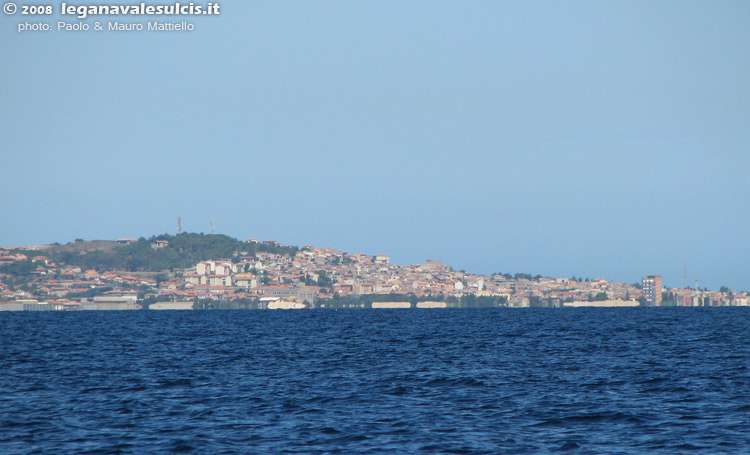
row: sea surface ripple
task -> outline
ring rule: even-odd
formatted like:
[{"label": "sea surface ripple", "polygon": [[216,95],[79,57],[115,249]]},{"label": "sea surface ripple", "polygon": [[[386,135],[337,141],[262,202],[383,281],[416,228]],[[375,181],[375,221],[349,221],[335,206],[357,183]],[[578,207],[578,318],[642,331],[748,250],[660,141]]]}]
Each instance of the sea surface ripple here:
[{"label": "sea surface ripple", "polygon": [[0,454],[116,453],[256,453],[325,454],[438,453],[463,454],[528,453],[616,454],[747,453],[750,449],[750,308],[584,308],[580,309],[457,309],[409,310],[44,312],[0,313]]}]

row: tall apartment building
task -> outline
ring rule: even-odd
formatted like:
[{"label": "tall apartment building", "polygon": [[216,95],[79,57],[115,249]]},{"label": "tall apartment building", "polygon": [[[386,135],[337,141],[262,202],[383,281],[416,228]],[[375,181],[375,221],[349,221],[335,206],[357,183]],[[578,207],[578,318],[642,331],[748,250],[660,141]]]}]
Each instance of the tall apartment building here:
[{"label": "tall apartment building", "polygon": [[657,275],[652,275],[645,277],[642,281],[644,297],[650,306],[659,306],[662,299],[662,277]]}]

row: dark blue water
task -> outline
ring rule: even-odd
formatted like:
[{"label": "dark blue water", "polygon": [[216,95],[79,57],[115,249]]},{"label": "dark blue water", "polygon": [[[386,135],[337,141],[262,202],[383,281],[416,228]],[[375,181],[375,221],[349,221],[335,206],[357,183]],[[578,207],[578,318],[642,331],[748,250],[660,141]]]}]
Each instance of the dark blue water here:
[{"label": "dark blue water", "polygon": [[0,313],[0,453],[382,453],[750,453],[750,308],[646,308],[634,309],[418,310],[135,312]]}]

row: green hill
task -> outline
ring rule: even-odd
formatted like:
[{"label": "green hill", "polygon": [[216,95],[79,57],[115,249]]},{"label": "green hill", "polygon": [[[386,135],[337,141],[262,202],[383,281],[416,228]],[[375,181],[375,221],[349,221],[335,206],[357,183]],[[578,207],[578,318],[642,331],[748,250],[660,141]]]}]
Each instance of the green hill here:
[{"label": "green hill", "polygon": [[[153,236],[148,239],[142,238],[128,245],[119,245],[108,250],[97,249],[89,250],[82,248],[77,249],[61,248],[57,251],[51,251],[50,256],[60,263],[79,266],[86,269],[109,270],[152,271],[189,267],[200,261],[215,259],[233,259],[236,253],[245,253],[251,256],[258,252],[267,252],[294,256],[299,248],[292,246],[282,246],[271,244],[244,242],[222,234],[183,233],[176,235],[167,235]],[[152,247],[157,240],[167,240],[168,245],[159,249]]]}]

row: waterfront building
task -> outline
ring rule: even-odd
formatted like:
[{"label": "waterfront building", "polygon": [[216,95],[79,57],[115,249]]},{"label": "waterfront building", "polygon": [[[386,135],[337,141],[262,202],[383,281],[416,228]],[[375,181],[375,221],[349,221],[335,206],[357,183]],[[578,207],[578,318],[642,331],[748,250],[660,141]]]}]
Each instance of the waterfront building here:
[{"label": "waterfront building", "polygon": [[654,306],[658,306],[661,304],[662,296],[662,277],[657,275],[650,275],[642,279],[643,291],[643,295],[649,305]]}]

